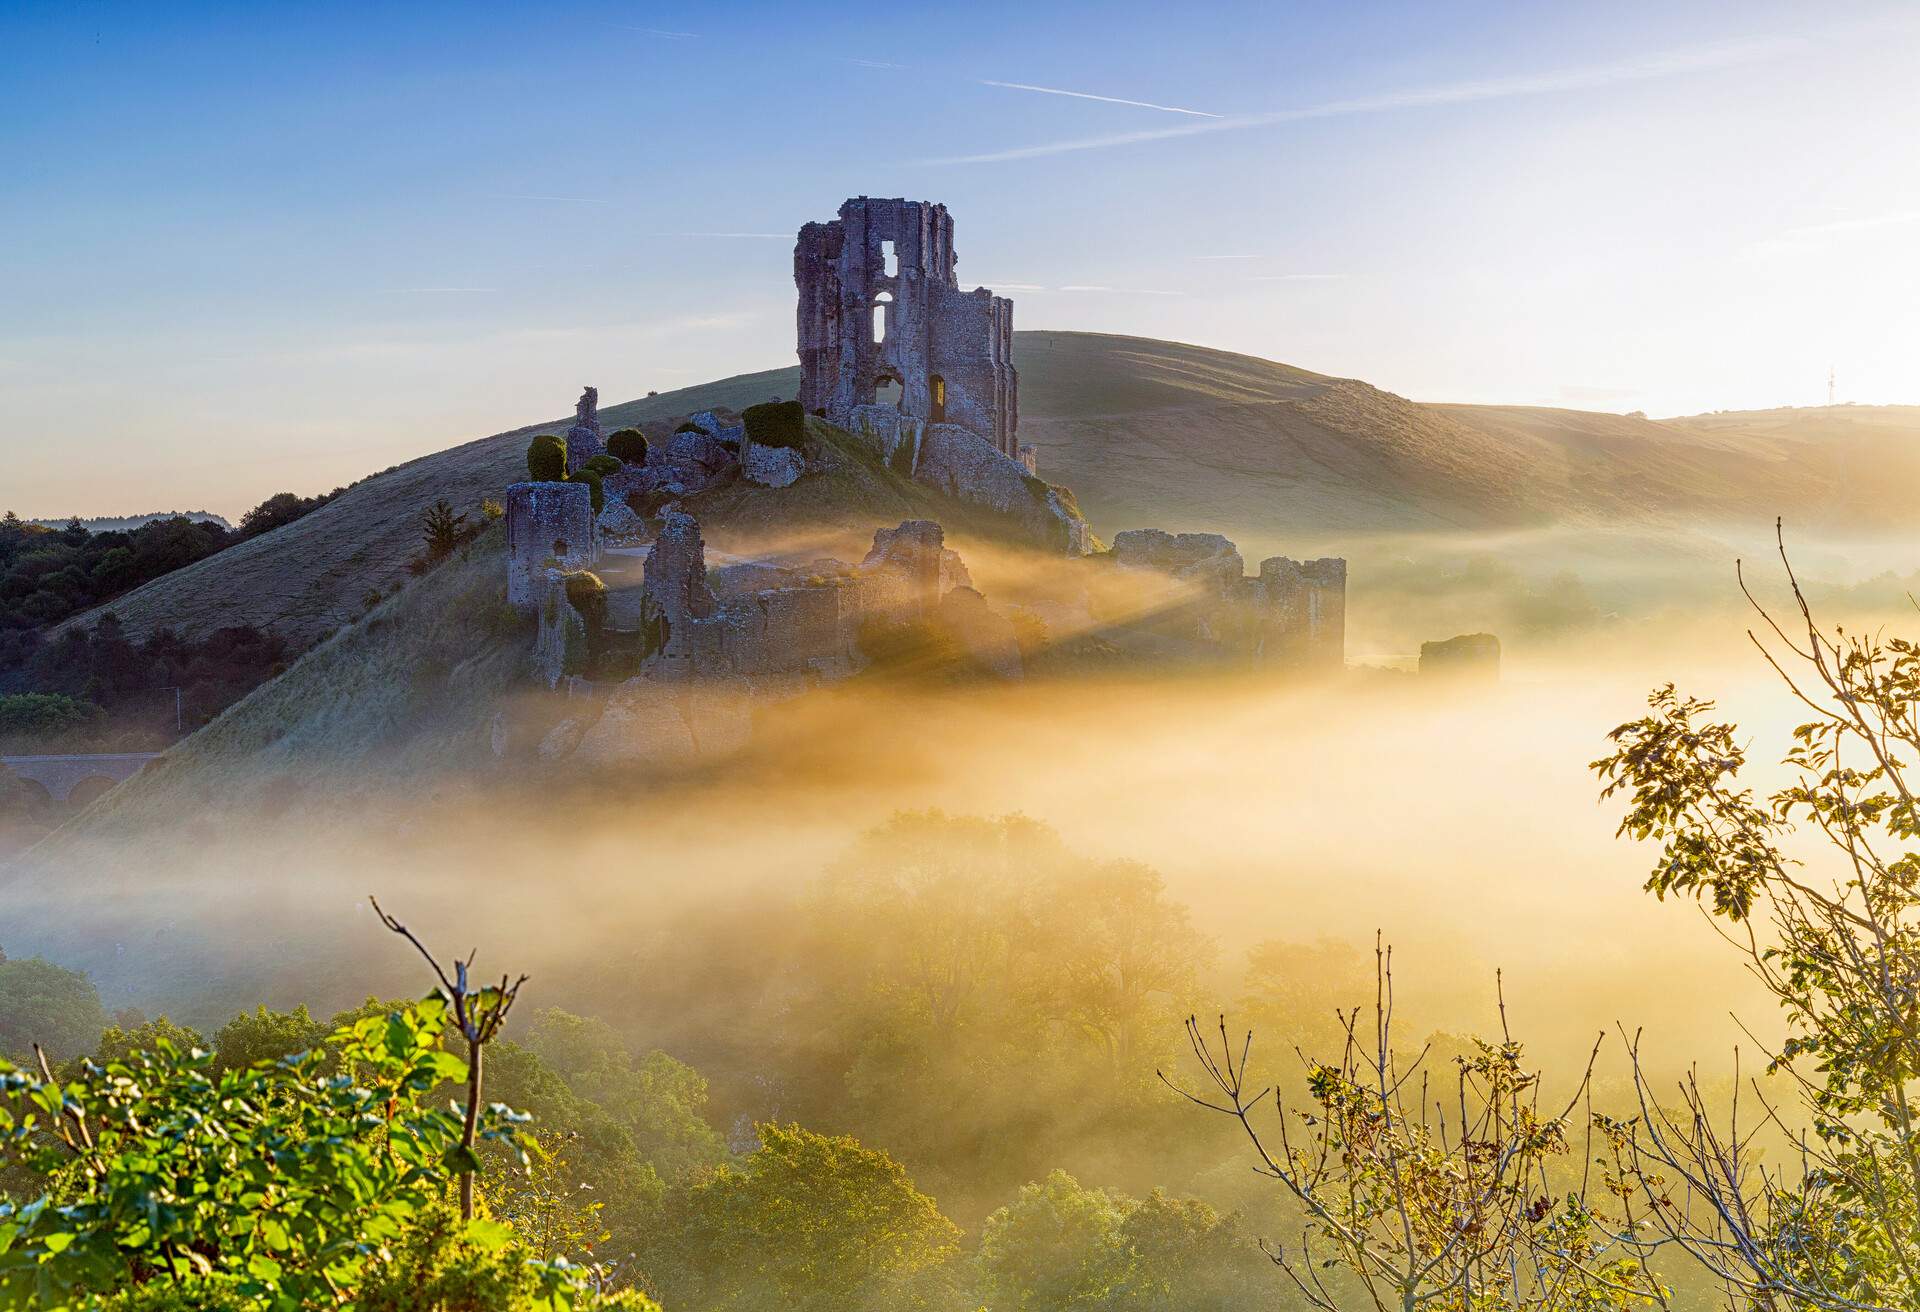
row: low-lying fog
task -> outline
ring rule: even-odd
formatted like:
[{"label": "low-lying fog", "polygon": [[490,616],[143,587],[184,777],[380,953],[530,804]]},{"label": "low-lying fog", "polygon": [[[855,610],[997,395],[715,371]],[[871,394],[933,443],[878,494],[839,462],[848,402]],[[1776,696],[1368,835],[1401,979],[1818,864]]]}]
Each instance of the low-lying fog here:
[{"label": "low-lying fog", "polygon": [[[717,1109],[732,1117],[783,1113],[775,1069],[812,1043],[798,999],[835,971],[874,972],[893,942],[963,941],[1022,879],[1061,924],[1102,912],[1050,868],[973,870],[981,851],[909,854],[979,880],[979,894],[909,905],[874,885],[834,885],[863,836],[904,810],[1032,819],[1052,828],[1073,858],[1150,866],[1199,935],[1159,944],[1190,959],[1177,996],[1162,997],[1137,1078],[1179,1053],[1178,1015],[1268,1007],[1308,1009],[1281,1039],[1331,1041],[1326,1012],[1372,1001],[1371,951],[1376,929],[1393,944],[1401,1040],[1498,1031],[1494,972],[1503,970],[1508,1019],[1539,1061],[1571,1079],[1600,1030],[1643,1028],[1654,1068],[1727,1072],[1732,1048],[1778,1036],[1779,1018],[1699,911],[1640,891],[1656,852],[1615,838],[1619,802],[1601,804],[1589,765],[1659,683],[1711,698],[1748,733],[1756,787],[1768,787],[1798,706],[1755,651],[1730,563],[1678,590],[1644,568],[1641,606],[1506,634],[1501,683],[1477,690],[1375,667],[1324,684],[1191,670],[988,685],[854,682],[762,710],[749,752],[696,770],[587,774],[530,760],[496,761],[477,732],[468,753],[400,779],[370,759],[297,762],[298,789],[264,788],[241,761],[199,794],[176,788],[164,821],[132,830],[116,815],[43,845],[6,877],[0,947],[87,969],[108,1001],[212,1027],[243,1007],[306,1003],[321,1015],[369,996],[420,993],[419,964],[371,919],[370,892],[445,951],[479,948],[481,970],[530,972],[534,1000],[605,1018],[635,1050],[661,1046],[714,1078]],[[1518,551],[1469,543],[1389,568],[1355,564],[1348,651],[1405,653],[1419,638],[1503,625],[1448,618],[1512,608],[1568,567],[1549,542]],[[1920,627],[1882,559],[1860,559],[1812,587],[1833,621]],[[963,545],[981,590],[1000,600],[1039,585],[1022,563]],[[1748,572],[1768,605],[1785,601],[1778,560],[1761,557]],[[991,1204],[989,1187],[952,1174],[941,1186]],[[1615,1091],[1623,1073],[1616,1034],[1600,1074]],[[1618,573],[1588,591],[1621,595],[1632,559],[1623,553]],[[1130,1150],[1098,1135],[1114,1173]]]}]

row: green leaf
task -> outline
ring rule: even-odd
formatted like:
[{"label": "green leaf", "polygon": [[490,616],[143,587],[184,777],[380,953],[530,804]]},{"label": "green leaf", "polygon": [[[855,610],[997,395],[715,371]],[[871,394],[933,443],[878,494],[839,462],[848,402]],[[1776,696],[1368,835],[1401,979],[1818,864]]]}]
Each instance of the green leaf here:
[{"label": "green leaf", "polygon": [[479,1171],[480,1163],[476,1153],[470,1148],[461,1144],[455,1144],[444,1153],[440,1160],[443,1167],[455,1173],[469,1173]]},{"label": "green leaf", "polygon": [[263,1240],[271,1247],[277,1250],[284,1250],[290,1247],[290,1239],[284,1223],[277,1218],[271,1216],[262,1220],[259,1232]]},{"label": "green leaf", "polygon": [[264,1254],[255,1254],[249,1258],[247,1265],[248,1273],[258,1279],[265,1281],[277,1281],[282,1273],[281,1264]]},{"label": "green leaf", "polygon": [[63,1252],[74,1242],[75,1234],[68,1232],[54,1232],[44,1236],[41,1241],[46,1251],[52,1254],[58,1254]]},{"label": "green leaf", "polygon": [[500,1251],[512,1242],[514,1236],[510,1226],[502,1222],[485,1218],[476,1218],[467,1224],[465,1231],[468,1241],[487,1251]]}]

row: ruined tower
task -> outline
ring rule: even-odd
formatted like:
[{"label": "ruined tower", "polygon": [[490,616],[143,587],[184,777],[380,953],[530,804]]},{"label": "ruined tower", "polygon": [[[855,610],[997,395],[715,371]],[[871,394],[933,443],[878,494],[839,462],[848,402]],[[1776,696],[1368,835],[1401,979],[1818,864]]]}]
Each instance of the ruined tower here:
[{"label": "ruined tower", "polygon": [[1017,373],[1012,363],[1012,303],[982,287],[963,292],[956,278],[952,220],[943,204],[860,197],[845,201],[836,220],[802,227],[795,249],[798,349],[802,370],[801,405],[841,426],[852,427],[853,410],[890,393],[903,416],[928,424],[954,424],[968,429],[1017,460]]},{"label": "ruined tower", "polygon": [[590,458],[605,452],[605,435],[597,413],[598,391],[594,386],[586,386],[576,406],[576,420],[566,433],[567,453],[567,473],[576,473]]}]

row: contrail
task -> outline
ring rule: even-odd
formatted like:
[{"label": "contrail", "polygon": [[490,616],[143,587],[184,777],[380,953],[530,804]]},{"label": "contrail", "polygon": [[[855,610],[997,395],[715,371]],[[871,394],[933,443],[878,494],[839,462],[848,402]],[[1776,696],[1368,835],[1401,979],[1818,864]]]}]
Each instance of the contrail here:
[{"label": "contrail", "polygon": [[1220,114],[1136,100],[1034,85],[982,79],[981,85],[1116,104],[1208,119],[1219,119],[1225,117]]}]

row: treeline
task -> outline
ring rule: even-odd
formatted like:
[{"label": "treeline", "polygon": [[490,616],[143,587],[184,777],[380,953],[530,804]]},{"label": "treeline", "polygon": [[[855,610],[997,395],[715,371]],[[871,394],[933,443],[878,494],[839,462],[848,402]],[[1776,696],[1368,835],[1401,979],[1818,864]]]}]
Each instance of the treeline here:
[{"label": "treeline", "polygon": [[150,512],[125,516],[72,516],[29,520],[28,523],[49,528],[62,528],[76,522],[89,531],[95,533],[114,530],[130,531],[151,522],[180,518],[214,523],[224,528],[233,527],[225,517],[207,510]]},{"label": "treeline", "polygon": [[323,495],[304,497],[291,493],[279,493],[245,513],[237,527],[183,516],[150,521],[131,528],[92,531],[78,518],[57,529],[22,520],[11,510],[0,516],[0,632],[51,626],[175,570],[303,517],[341,494],[344,488]]},{"label": "treeline", "polygon": [[[323,1283],[362,1291],[357,1305],[459,1309],[543,1307],[531,1285],[498,1286],[473,1238],[513,1252],[550,1294],[568,1271],[592,1273],[570,1292],[571,1306],[645,1306],[644,1294],[673,1309],[968,1312],[1061,1309],[1224,1312],[1264,1301],[1271,1270],[1246,1225],[1199,1200],[1154,1193],[1140,1199],[1084,1185],[1058,1170],[1015,1191],[968,1237],[894,1156],[858,1139],[776,1120],[717,1128],[704,1078],[661,1051],[630,1052],[605,1024],[549,1008],[486,1047],[484,1099],[500,1106],[477,1139],[475,1221],[451,1217],[462,1158],[450,1148],[422,1169],[433,1185],[384,1231],[383,1260],[342,1263]],[[158,1129],[159,1146],[129,1130],[134,1109],[157,1124],[220,1121],[220,1133],[244,1149],[256,1127],[233,1123],[237,1095],[289,1113],[341,1092],[331,1073],[348,1070],[386,1109],[357,1132],[328,1152],[328,1171],[350,1168],[377,1184],[382,1124],[450,1141],[459,1121],[436,1120],[429,1109],[461,1096],[466,1044],[440,996],[421,1004],[372,1000],[322,1022],[304,1009],[243,1011],[206,1037],[173,1021],[127,1012],[108,1018],[86,977],[40,960],[0,960],[0,1051],[22,1060],[14,1108],[32,1100],[35,1043],[75,1108],[100,1111],[92,1101],[119,1080],[125,1119],[106,1111],[79,1157],[142,1158],[135,1172],[64,1172],[62,1159],[0,1136],[0,1225],[18,1216],[12,1262],[0,1252],[0,1294],[20,1292],[27,1276],[73,1300],[27,1298],[25,1307],[264,1308],[323,1281],[325,1243],[303,1237],[305,1186],[296,1177],[262,1183],[251,1209],[288,1217],[270,1231],[209,1199],[197,1209],[208,1225],[182,1224],[180,1205],[167,1209],[174,1242],[199,1242],[204,1267],[178,1286],[178,1302],[152,1301],[157,1257],[106,1214],[187,1184],[211,1167],[197,1147]],[[40,1197],[66,1204],[65,1239],[27,1210]],[[441,1297],[427,1297],[416,1277],[422,1248],[435,1253]],[[372,1303],[365,1291],[411,1284],[410,1301]],[[464,1014],[501,1006],[498,989],[476,992]],[[470,1302],[443,1292],[477,1283],[488,1291]],[[63,1260],[79,1244],[90,1250],[85,1266]],[[377,1209],[355,1220],[382,1235]]]},{"label": "treeline", "polygon": [[[71,750],[141,750],[173,740],[176,715],[187,732],[202,726],[257,685],[281,672],[294,654],[277,634],[251,626],[229,626],[195,639],[182,638],[169,628],[159,628],[137,642],[128,638],[117,618],[109,611],[91,628],[70,627],[51,639],[32,631],[0,636],[0,701],[23,697],[47,711],[41,740]],[[53,713],[50,697],[81,705],[73,715]],[[28,723],[12,723],[15,736],[31,736]]]}]

